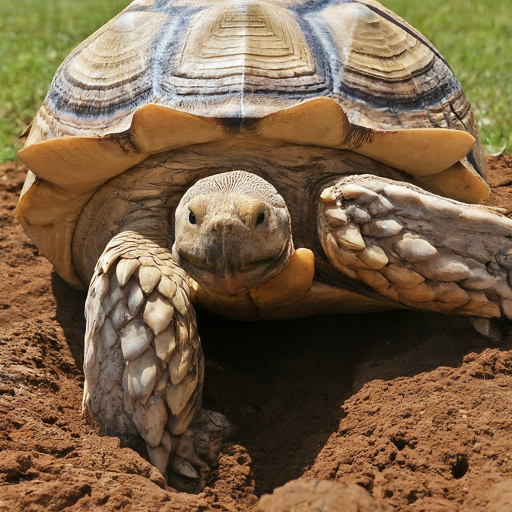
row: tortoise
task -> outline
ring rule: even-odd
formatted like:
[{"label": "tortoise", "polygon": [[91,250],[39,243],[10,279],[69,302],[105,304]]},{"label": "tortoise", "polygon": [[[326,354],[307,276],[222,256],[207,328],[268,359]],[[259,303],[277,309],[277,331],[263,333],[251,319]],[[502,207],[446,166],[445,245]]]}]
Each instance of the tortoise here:
[{"label": "tortoise", "polygon": [[18,157],[30,168],[16,214],[32,240],[71,286],[87,289],[83,408],[98,422],[101,433],[120,437],[128,447],[144,439],[150,459],[172,485],[185,490],[200,490],[214,475],[221,442],[230,427],[223,415],[201,409],[204,366],[194,308],[242,320],[269,320],[330,313],[349,313],[408,308],[474,317],[477,330],[489,332],[489,319],[512,316],[512,293],[507,272],[512,268],[512,222],[494,209],[479,205],[488,195],[482,146],[471,107],[452,70],[437,49],[409,24],[374,0],[137,0],[75,49],[59,68]]}]

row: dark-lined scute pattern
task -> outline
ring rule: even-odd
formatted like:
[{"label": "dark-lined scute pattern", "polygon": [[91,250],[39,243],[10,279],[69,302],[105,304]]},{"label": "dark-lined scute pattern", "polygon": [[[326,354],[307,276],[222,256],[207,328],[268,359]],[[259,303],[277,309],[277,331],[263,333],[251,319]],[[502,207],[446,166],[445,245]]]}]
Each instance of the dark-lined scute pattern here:
[{"label": "dark-lined scute pattern", "polygon": [[72,127],[85,123],[90,130],[108,129],[115,132],[127,128],[124,124],[127,113],[148,102],[152,97],[153,81],[152,77],[153,53],[146,50],[155,44],[157,37],[168,18],[166,15],[144,11],[129,11],[121,14],[81,45],[62,65],[56,75],[45,103],[46,111],[57,112],[60,123]]},{"label": "dark-lined scute pattern", "polygon": [[258,0],[193,1],[189,0],[139,0],[82,44],[61,66],[37,121],[32,141],[64,135],[104,135],[129,129],[134,110],[145,104],[154,103],[203,116],[238,119],[238,128],[251,125],[250,121],[314,97],[331,96],[339,102],[351,123],[373,129],[444,127],[476,132],[469,105],[456,78],[442,57],[425,38],[401,19],[373,0],[322,0],[318,1]]}]

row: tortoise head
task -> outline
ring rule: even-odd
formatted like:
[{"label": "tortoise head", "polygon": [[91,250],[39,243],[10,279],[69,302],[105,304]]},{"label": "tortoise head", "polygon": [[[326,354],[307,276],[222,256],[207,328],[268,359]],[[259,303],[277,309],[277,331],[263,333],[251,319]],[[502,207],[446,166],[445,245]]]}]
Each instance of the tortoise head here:
[{"label": "tortoise head", "polygon": [[233,294],[245,291],[276,276],[284,269],[293,251],[290,216],[284,200],[272,185],[256,175],[242,171],[234,171],[208,177],[197,182],[182,198],[176,210],[175,219],[175,238],[173,253],[178,262],[192,278],[209,291],[225,294]]}]

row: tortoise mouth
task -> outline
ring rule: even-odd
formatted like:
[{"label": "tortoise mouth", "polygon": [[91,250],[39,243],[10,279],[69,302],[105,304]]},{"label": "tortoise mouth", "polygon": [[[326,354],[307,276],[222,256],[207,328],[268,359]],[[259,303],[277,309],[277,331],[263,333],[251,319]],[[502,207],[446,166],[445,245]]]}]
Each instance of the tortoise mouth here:
[{"label": "tortoise mouth", "polygon": [[181,247],[177,252],[178,252],[177,258],[181,266],[190,266],[198,269],[204,271],[212,271],[215,267],[215,262],[207,258],[202,258],[190,252],[188,252]]},{"label": "tortoise mouth", "polygon": [[275,257],[248,261],[234,261],[230,258],[219,257],[215,259],[206,257],[201,258],[174,245],[173,252],[178,263],[190,276],[204,288],[211,292],[230,295],[245,292],[276,276],[284,269],[293,250],[293,244],[290,236],[286,244]]}]

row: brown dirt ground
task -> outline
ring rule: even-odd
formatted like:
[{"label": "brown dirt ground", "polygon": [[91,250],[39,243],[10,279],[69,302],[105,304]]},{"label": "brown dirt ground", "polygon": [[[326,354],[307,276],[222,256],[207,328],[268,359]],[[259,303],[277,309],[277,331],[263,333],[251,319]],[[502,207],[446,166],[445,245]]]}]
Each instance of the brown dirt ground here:
[{"label": "brown dirt ground", "polygon": [[[378,502],[399,511],[512,511],[512,343],[506,323],[502,324],[503,342],[484,339],[471,328],[467,319],[410,311],[348,316],[319,317],[302,320],[252,324],[228,321],[203,313],[198,317],[206,358],[205,407],[224,413],[238,428],[221,457],[218,480],[200,495],[174,493],[150,464],[113,438],[99,437],[81,415],[84,293],[72,289],[55,274],[14,219],[14,210],[26,171],[19,163],[0,165],[0,275],[3,281],[0,302],[0,511],[153,510],[175,511],[252,510],[261,495],[296,478],[319,479],[358,484],[369,491]],[[512,157],[488,158],[490,182],[495,189],[490,204],[503,206],[512,216]]]}]

